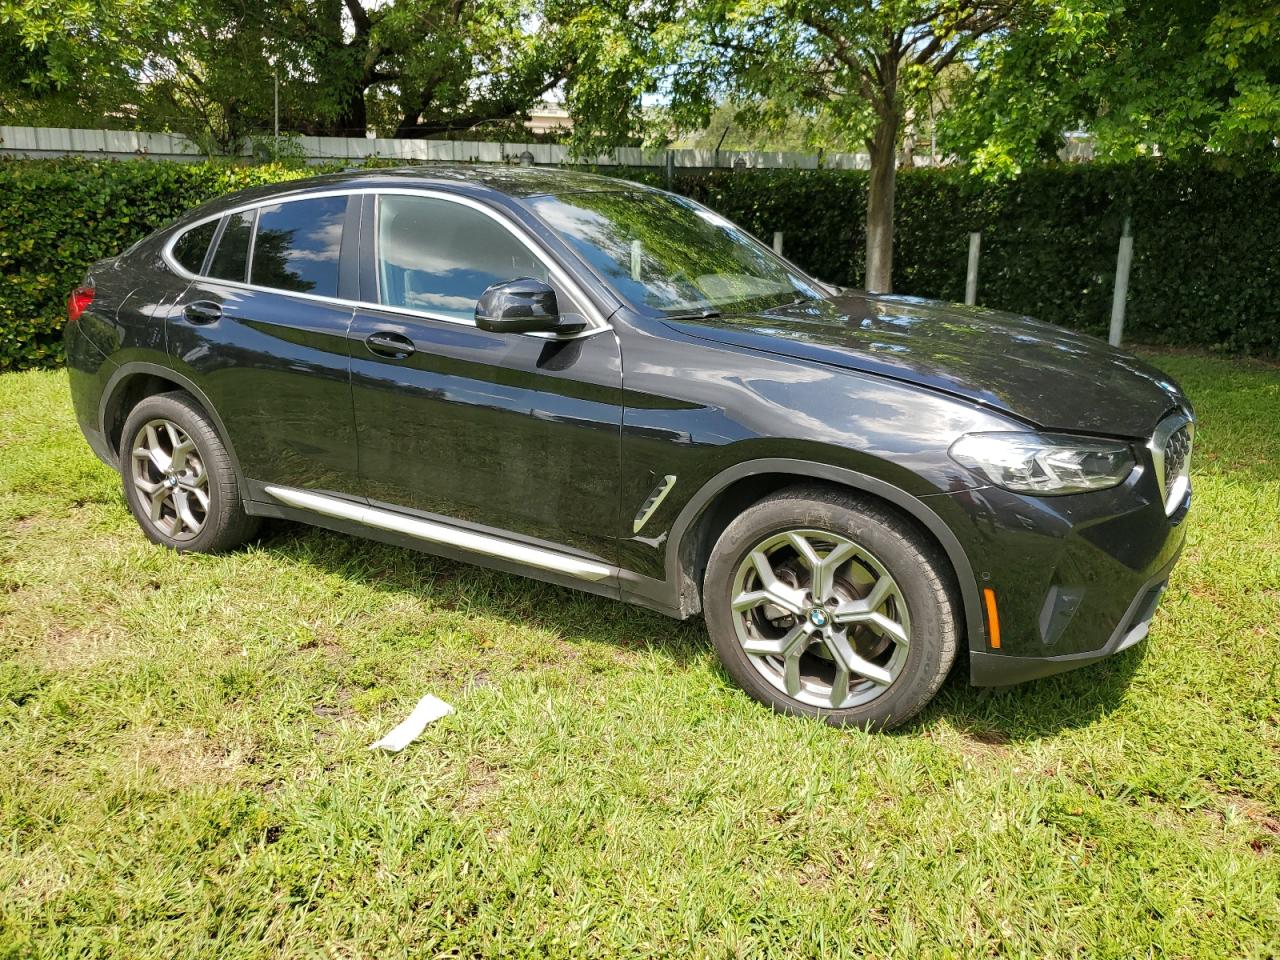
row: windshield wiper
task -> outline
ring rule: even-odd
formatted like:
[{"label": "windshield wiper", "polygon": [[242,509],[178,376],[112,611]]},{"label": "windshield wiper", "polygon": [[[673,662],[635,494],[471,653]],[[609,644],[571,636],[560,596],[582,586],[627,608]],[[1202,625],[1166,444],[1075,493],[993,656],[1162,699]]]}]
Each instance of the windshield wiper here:
[{"label": "windshield wiper", "polygon": [[770,309],[782,309],[797,306],[802,304],[814,302],[820,298],[808,296],[802,296],[797,299],[778,305]]},{"label": "windshield wiper", "polygon": [[668,315],[663,318],[672,321],[705,320],[718,318],[721,316],[720,312],[710,309],[699,312],[686,314]]}]

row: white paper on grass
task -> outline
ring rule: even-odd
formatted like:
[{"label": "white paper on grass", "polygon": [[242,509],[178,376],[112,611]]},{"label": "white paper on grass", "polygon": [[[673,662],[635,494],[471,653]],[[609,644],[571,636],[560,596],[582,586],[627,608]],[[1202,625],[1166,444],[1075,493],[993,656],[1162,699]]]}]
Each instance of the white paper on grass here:
[{"label": "white paper on grass", "polygon": [[369,746],[369,750],[380,749],[396,752],[403,750],[406,746],[419,736],[428,724],[454,712],[454,708],[433,695],[423,696],[408,717],[382,738]]}]

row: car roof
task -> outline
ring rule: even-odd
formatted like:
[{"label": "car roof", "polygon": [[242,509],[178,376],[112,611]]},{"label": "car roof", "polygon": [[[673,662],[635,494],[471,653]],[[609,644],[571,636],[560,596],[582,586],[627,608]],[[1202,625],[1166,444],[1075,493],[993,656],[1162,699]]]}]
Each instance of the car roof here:
[{"label": "car roof", "polygon": [[573,170],[502,165],[427,164],[382,168],[361,168],[251,187],[215,198],[189,211],[174,221],[166,231],[234,207],[281,197],[294,197],[315,191],[342,189],[415,186],[474,191],[490,190],[516,200],[556,194],[629,190],[660,192],[655,188],[626,180]]},{"label": "car roof", "polygon": [[363,169],[347,171],[337,177],[370,178],[384,177],[413,181],[423,184],[464,184],[481,186],[518,198],[572,192],[614,191],[624,188],[655,189],[637,183],[593,173],[549,167],[530,167],[503,165],[432,164],[382,169]]}]

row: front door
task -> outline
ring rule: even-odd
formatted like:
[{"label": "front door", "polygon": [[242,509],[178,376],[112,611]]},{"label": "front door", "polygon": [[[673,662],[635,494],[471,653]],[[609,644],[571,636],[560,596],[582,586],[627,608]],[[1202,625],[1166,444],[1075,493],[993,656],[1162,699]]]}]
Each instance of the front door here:
[{"label": "front door", "polygon": [[[169,354],[175,365],[201,387],[224,422],[247,480],[351,495],[358,485],[356,447],[349,386],[347,336],[354,308],[338,301],[348,196],[321,196],[278,202],[225,217],[204,266],[167,321]],[[349,257],[354,261],[357,247],[354,227],[349,234]],[[359,205],[358,196],[351,201],[353,220]]]},{"label": "front door", "polygon": [[617,529],[622,376],[618,344],[612,329],[564,340],[482,331],[473,324],[474,304],[489,284],[531,275],[556,286],[561,312],[582,312],[529,240],[479,206],[442,197],[389,193],[368,201],[369,227],[363,231],[361,299],[382,305],[357,308],[350,335],[352,388],[362,490],[371,503],[574,549],[612,563]]}]

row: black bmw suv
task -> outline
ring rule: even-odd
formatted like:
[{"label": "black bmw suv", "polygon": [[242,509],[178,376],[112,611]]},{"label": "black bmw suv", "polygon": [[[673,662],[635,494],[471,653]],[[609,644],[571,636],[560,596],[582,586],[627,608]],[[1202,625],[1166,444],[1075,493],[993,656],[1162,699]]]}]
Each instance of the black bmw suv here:
[{"label": "black bmw suv", "polygon": [[259,516],[290,518],[569,585],[685,618],[702,612],[725,668],[749,694],[777,710],[875,729],[903,723],[932,697],[963,648],[973,684],[1011,684],[1099,660],[1142,639],[1184,540],[1194,416],[1181,390],[1156,369],[1095,339],[1006,313],[832,287],[809,277],[716,213],[677,195],[602,177],[543,169],[421,168],[339,174],[241,192],[209,203],[91,270],[69,299],[66,347],[77,418],[94,452],[122,474],[127,501],[148,538],[179,551],[225,551],[252,535]]}]

